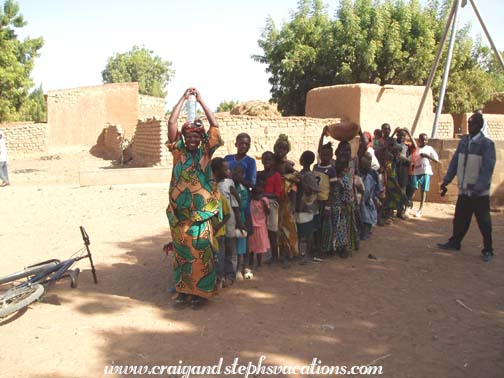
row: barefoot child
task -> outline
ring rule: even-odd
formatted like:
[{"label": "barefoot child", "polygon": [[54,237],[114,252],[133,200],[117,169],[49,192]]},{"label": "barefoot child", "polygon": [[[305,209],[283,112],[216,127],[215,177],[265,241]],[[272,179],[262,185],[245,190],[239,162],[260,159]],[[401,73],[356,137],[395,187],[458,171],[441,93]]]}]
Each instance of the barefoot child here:
[{"label": "barefoot child", "polygon": [[360,206],[360,212],[362,224],[360,235],[361,240],[367,240],[369,237],[373,226],[377,224],[377,210],[375,205],[375,201],[380,195],[382,189],[381,188],[377,172],[372,169],[372,157],[368,152],[361,158],[360,171],[360,176],[364,185],[364,191]]},{"label": "barefoot child", "polygon": [[[249,190],[241,183],[243,179],[244,173],[243,167],[240,165],[236,165],[232,171],[232,176],[240,201],[239,211],[242,224],[246,224],[247,213],[250,214],[249,199]],[[247,255],[246,257],[247,249],[247,234],[240,231],[237,235],[236,240],[236,246],[237,260],[236,271],[238,277],[242,276],[246,266]],[[246,232],[250,232],[250,227],[248,227]]]},{"label": "barefoot child", "polygon": [[299,256],[298,240],[296,222],[294,215],[296,202],[297,187],[299,180],[295,171],[293,162],[287,159],[287,155],[291,149],[291,144],[286,134],[280,134],[274,145],[274,155],[275,169],[282,177],[282,194],[279,199],[278,234],[278,243],[280,252],[283,258],[283,268],[289,268],[291,259]]},{"label": "barefoot child", "polygon": [[267,221],[267,216],[269,212],[269,200],[264,194],[264,182],[260,179],[258,179],[252,193],[250,208],[251,210],[252,233],[249,238],[249,248],[251,252],[253,252],[257,259],[257,264],[256,271],[260,270],[262,263],[262,256],[267,252],[270,247],[268,236]]},{"label": "barefoot child", "polygon": [[223,200],[227,200],[230,210],[230,217],[226,224],[225,253],[224,259],[217,260],[220,268],[224,270],[223,287],[233,283],[235,279],[235,269],[236,263],[232,263],[236,258],[236,229],[242,230],[245,228],[241,221],[239,210],[240,203],[238,194],[233,182],[230,178],[230,173],[228,164],[223,158],[217,157],[212,159],[211,166],[213,174],[217,182],[217,186]]},{"label": "barefoot child", "polygon": [[[251,138],[249,134],[245,133],[240,133],[236,136],[235,145],[237,150],[236,154],[226,155],[224,159],[228,162],[231,172],[237,166],[241,166],[243,170],[243,175],[238,178],[240,183],[249,191],[253,188],[256,182],[257,169],[255,159],[247,155],[251,145]],[[245,207],[245,223],[246,231],[250,232],[250,196],[248,196],[248,201]]]},{"label": "barefoot child", "polygon": [[282,182],[281,175],[274,168],[274,155],[272,151],[267,151],[262,154],[262,163],[265,170],[258,172],[257,176],[263,180],[264,184],[264,195],[269,198],[270,210],[267,223],[268,229],[268,237],[271,248],[271,262],[274,263],[278,261],[278,201],[279,198],[282,194]]},{"label": "barefoot child", "polygon": [[318,178],[319,186],[318,200],[319,210],[319,214],[314,218],[315,224],[315,240],[316,244],[315,249],[330,255],[334,254],[333,247],[333,233],[331,217],[330,195],[333,191],[337,179],[336,171],[334,167],[331,163],[333,152],[332,144],[330,142],[325,144],[321,144],[318,151],[320,160],[320,163],[315,165],[313,172]]},{"label": "barefoot child", "polygon": [[432,146],[428,146],[428,138],[427,134],[423,133],[419,135],[419,148],[413,156],[414,169],[411,184],[412,184],[413,192],[411,197],[413,197],[415,191],[420,187],[421,189],[421,200],[419,208],[414,217],[420,218],[422,214],[422,209],[426,198],[426,194],[429,190],[430,186],[430,178],[433,174],[432,167],[430,161],[437,163],[440,161],[437,153]]},{"label": "barefoot child", "polygon": [[315,154],[311,151],[304,151],[300,158],[300,164],[304,167],[300,172],[300,181],[297,196],[295,217],[296,217],[297,228],[299,243],[299,248],[301,259],[300,264],[305,265],[308,261],[308,255],[311,251],[314,229],[314,217],[318,210],[317,195],[319,191],[318,177],[311,170],[311,166],[315,159]]}]

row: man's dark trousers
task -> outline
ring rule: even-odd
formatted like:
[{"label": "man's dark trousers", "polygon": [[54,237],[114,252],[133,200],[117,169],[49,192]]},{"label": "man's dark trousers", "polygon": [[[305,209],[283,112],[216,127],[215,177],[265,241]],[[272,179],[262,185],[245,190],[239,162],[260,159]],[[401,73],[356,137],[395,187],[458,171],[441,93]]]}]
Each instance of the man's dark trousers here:
[{"label": "man's dark trousers", "polygon": [[453,220],[453,236],[449,239],[449,243],[460,249],[461,243],[469,228],[471,223],[473,213],[474,213],[481,233],[483,237],[484,251],[493,253],[492,242],[492,228],[491,224],[489,195],[484,196],[472,197],[465,195],[459,195],[457,200],[454,219]]}]

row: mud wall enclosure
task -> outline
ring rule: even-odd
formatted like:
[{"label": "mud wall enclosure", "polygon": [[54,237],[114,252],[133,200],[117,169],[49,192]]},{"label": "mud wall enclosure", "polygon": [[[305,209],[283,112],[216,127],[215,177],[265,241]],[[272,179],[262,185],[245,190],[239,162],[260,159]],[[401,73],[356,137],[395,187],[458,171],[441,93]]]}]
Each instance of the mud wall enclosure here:
[{"label": "mud wall enclosure", "polygon": [[47,95],[48,117],[48,148],[75,145],[93,145],[107,123],[121,125],[126,136],[130,137],[134,134],[138,119],[149,117],[162,117],[164,113],[164,99],[140,95],[138,89],[138,83],[117,83],[88,87],[53,91],[49,91]]},{"label": "mud wall enclosure", "polygon": [[[394,127],[398,126],[411,128],[424,90],[424,86],[413,86],[391,85],[382,86],[362,83],[364,84],[337,85],[312,89],[307,95],[305,113],[307,117],[324,118],[341,118],[356,122],[365,130],[371,132],[384,123],[389,123]],[[432,102],[432,93],[429,92],[416,130],[415,135],[424,132],[430,134],[433,122]]]}]

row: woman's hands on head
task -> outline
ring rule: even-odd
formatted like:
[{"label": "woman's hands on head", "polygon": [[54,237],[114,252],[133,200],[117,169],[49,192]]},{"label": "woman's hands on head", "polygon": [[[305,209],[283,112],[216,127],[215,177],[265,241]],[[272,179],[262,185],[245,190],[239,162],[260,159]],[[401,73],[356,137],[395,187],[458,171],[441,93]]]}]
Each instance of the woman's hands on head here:
[{"label": "woman's hands on head", "polygon": [[199,102],[201,101],[201,97],[200,93],[197,88],[193,87],[191,87],[185,90],[183,97],[187,100],[188,99],[190,95],[194,95],[197,101]]},{"label": "woman's hands on head", "polygon": [[184,93],[183,96],[184,99],[187,100],[191,94],[192,95],[194,92],[195,88],[191,87],[189,88],[187,88]]}]

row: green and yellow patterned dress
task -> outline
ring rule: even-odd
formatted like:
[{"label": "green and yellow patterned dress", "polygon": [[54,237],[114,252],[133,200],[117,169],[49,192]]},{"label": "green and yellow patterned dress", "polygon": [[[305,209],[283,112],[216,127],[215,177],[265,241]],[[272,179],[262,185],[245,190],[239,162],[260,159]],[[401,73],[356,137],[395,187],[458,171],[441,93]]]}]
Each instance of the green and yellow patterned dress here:
[{"label": "green and yellow patterned dress", "polygon": [[282,195],[279,199],[279,211],[278,226],[279,230],[278,235],[279,240],[278,244],[282,255],[285,254],[290,258],[299,256],[299,249],[297,227],[295,217],[295,204],[291,202],[289,195],[291,191],[297,192],[299,179],[297,173],[282,174]]},{"label": "green and yellow patterned dress", "polygon": [[186,150],[181,134],[179,132],[175,141],[167,145],[173,156],[173,169],[169,192],[169,204],[166,211],[168,218],[175,252],[173,261],[175,286],[177,292],[208,298],[216,294],[216,274],[214,264],[213,228],[211,218],[219,214],[219,193],[215,184],[211,182],[212,176],[210,161],[215,150],[223,144],[218,127],[211,127],[205,135],[200,146],[194,155]]}]

